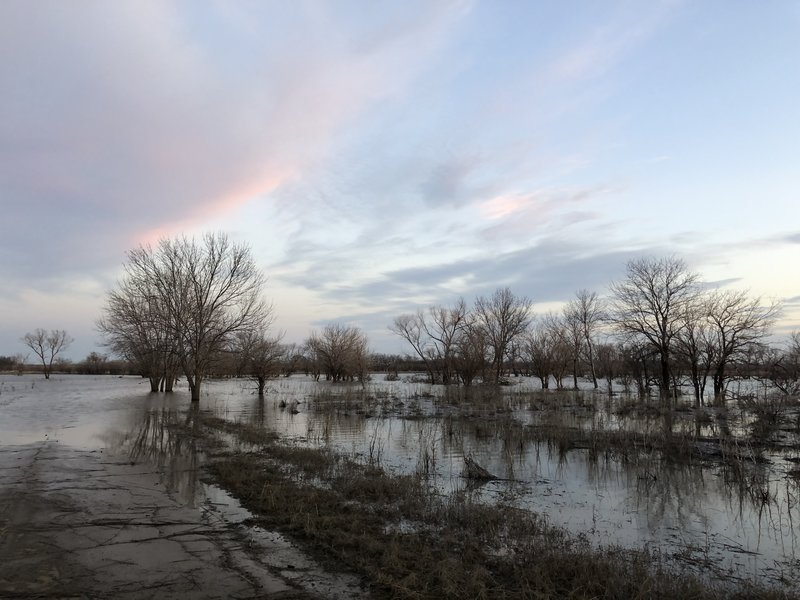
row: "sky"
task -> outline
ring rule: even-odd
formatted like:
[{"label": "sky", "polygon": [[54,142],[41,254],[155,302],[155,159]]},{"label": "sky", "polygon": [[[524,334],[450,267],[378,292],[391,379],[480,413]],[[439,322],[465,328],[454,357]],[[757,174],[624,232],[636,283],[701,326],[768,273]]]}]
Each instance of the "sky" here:
[{"label": "sky", "polygon": [[404,352],[404,345],[387,330],[394,317],[424,307],[490,294],[500,286],[533,300],[536,313],[557,310],[581,288],[608,294],[608,283],[624,277],[626,261],[643,256],[679,256],[708,283],[784,302],[776,333],[800,329],[800,6],[798,0],[608,1],[447,0],[185,1],[3,0],[0,11],[0,356],[25,351],[20,338],[37,327],[65,329],[76,339],[65,356],[76,361],[104,347],[94,326],[132,248],[166,237],[220,231],[249,246],[268,279],[265,291],[286,341],[301,342],[314,329],[335,321],[362,327],[377,352]]}]

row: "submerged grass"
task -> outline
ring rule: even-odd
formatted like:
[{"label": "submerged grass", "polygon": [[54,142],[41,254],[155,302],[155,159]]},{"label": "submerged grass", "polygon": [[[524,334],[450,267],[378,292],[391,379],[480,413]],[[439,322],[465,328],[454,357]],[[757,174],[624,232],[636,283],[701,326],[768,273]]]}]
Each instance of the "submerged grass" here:
[{"label": "submerged grass", "polygon": [[307,544],[316,553],[362,575],[375,597],[416,599],[429,598],[615,598],[785,598],[782,592],[748,586],[732,589],[715,588],[693,576],[675,576],[664,557],[645,551],[593,546],[586,538],[569,534],[548,524],[544,518],[504,502],[489,506],[476,501],[469,490],[443,497],[433,491],[422,476],[389,474],[376,464],[366,464],[328,451],[290,446],[256,428],[203,416],[203,425],[212,431],[235,436],[253,445],[251,452],[220,455],[208,467],[221,484],[233,492],[264,527],[282,531]]}]

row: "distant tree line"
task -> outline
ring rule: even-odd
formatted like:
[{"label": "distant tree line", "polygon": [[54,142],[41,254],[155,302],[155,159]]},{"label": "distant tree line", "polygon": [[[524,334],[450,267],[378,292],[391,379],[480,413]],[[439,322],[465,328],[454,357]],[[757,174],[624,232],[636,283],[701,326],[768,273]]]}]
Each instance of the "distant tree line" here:
[{"label": "distant tree line", "polygon": [[794,333],[787,348],[774,348],[764,344],[781,306],[742,291],[706,289],[682,260],[674,257],[659,258],[645,257],[628,262],[624,279],[611,283],[607,300],[592,292],[580,289],[561,311],[534,316],[532,303],[529,298],[516,296],[509,288],[500,288],[491,297],[479,297],[469,310],[463,298],[451,306],[435,306],[395,318],[389,329],[410,345],[411,355],[421,362],[431,383],[457,383],[468,385],[477,380],[499,383],[506,373],[536,376],[545,390],[551,386],[578,389],[578,377],[587,377],[597,389],[603,380],[610,392],[613,381],[644,395],[656,392],[668,403],[686,384],[692,389],[696,405],[703,403],[706,381],[712,382],[714,402],[722,403],[727,383],[735,376],[762,377],[772,382],[776,388],[793,394],[799,390],[800,335]]},{"label": "distant tree line", "polygon": [[[149,378],[152,391],[171,391],[178,376],[185,376],[193,401],[199,400],[202,383],[209,377],[245,377],[251,379],[258,394],[263,396],[269,379],[301,372],[334,382],[366,380],[371,369],[386,372],[423,371],[432,384],[503,383],[508,375],[536,376],[544,389],[577,389],[582,377],[610,392],[614,383],[644,396],[657,393],[666,404],[685,388],[691,390],[696,406],[705,401],[707,381],[715,403],[723,403],[729,381],[738,377],[760,378],[785,394],[800,393],[800,334],[794,333],[783,347],[766,343],[781,306],[740,290],[708,289],[681,259],[645,257],[628,261],[624,278],[610,283],[607,296],[580,289],[561,311],[535,315],[532,300],[503,287],[468,304],[463,298],[448,306],[435,305],[396,317],[388,328],[408,345],[406,355],[370,354],[367,336],[355,326],[333,322],[315,331],[301,344],[284,344],[282,333],[270,331],[274,320],[273,307],[262,299],[264,276],[255,266],[248,247],[233,243],[220,232],[196,238],[162,239],[155,247],[143,246],[129,252],[123,276],[108,296],[98,327],[116,361],[95,352],[78,364],[69,365],[57,355],[73,341],[64,330],[36,330],[22,339],[38,358],[46,378],[54,366],[80,373],[137,373]],[[0,370],[15,370],[26,361],[20,356],[0,358]]]}]

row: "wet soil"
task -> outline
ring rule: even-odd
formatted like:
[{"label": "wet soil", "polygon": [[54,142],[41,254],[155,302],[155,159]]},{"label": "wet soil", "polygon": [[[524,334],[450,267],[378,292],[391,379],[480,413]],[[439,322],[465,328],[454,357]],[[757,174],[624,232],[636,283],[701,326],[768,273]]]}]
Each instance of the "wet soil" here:
[{"label": "wet soil", "polygon": [[[57,411],[47,412],[48,394],[3,394],[0,404],[0,598],[347,598],[364,596],[356,577],[326,571],[280,535],[243,524],[250,515],[220,489],[200,482],[202,468],[196,457],[182,461],[139,460],[124,447],[97,440],[125,439],[124,426],[108,417],[109,405],[86,402],[84,415],[71,414],[69,424],[60,423]],[[22,441],[19,427],[11,431],[6,427],[32,408],[21,405],[37,401],[38,424],[29,423],[28,443],[3,445],[4,440]],[[75,421],[98,424],[97,435],[75,440],[62,432],[76,426]],[[141,422],[153,408],[141,399],[131,413],[143,418],[123,419],[123,423]],[[68,391],[71,383],[61,381],[62,391]],[[40,391],[46,384],[55,389],[57,384],[37,383]]]}]

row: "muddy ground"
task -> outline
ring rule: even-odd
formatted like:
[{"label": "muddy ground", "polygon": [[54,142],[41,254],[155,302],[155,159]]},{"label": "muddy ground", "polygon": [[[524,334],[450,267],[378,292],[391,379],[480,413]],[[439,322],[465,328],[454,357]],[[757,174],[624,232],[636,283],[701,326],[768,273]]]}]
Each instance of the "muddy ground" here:
[{"label": "muddy ground", "polygon": [[[358,580],[351,576],[327,572],[280,535],[241,524],[246,516],[236,502],[217,487],[200,483],[201,469],[192,464],[179,474],[157,462],[132,460],[130,454],[97,441],[100,426],[83,441],[56,434],[94,421],[119,430],[119,423],[90,414],[99,407],[88,404],[82,422],[65,424],[54,411],[43,410],[35,415],[36,423],[23,436],[20,415],[31,409],[20,404],[31,401],[31,393],[13,395],[7,387],[0,397],[0,598],[347,598],[363,596]],[[193,494],[171,484],[177,478],[192,482]],[[4,441],[19,442],[28,437],[28,443],[3,445]]]}]

